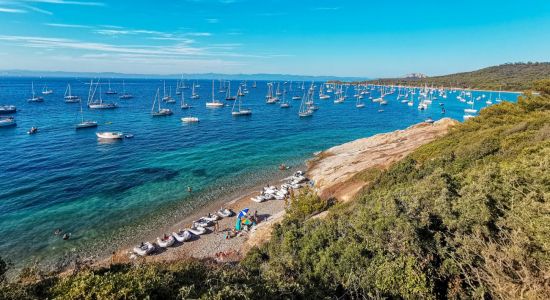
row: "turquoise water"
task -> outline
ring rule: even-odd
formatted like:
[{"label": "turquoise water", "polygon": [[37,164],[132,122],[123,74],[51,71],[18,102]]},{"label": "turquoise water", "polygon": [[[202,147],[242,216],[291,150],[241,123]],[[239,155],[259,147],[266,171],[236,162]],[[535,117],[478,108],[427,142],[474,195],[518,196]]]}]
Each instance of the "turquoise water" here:
[{"label": "turquoise water", "polygon": [[[181,218],[193,208],[247,188],[266,183],[280,175],[277,166],[281,163],[300,165],[316,151],[359,138],[407,127],[428,118],[452,117],[461,120],[467,105],[456,100],[457,93],[439,101],[445,102],[446,114],[442,114],[437,100],[425,111],[419,111],[416,106],[410,107],[395,100],[396,94],[385,97],[389,102],[382,113],[378,112],[379,106],[366,100],[367,107],[356,109],[351,89],[348,93],[349,98],[344,104],[334,104],[333,99],[316,102],[320,108],[312,118],[300,119],[297,115],[300,101],[290,101],[293,106],[289,110],[265,104],[266,82],[258,82],[255,89],[249,84],[249,93],[243,100],[245,105],[253,110],[252,116],[235,118],[231,116],[231,107],[207,109],[204,103],[211,98],[211,81],[200,81],[200,99],[189,100],[191,90],[184,90],[187,101],[195,106],[189,112],[202,120],[197,124],[182,124],[179,119],[189,113],[179,108],[179,104],[163,104],[175,112],[173,116],[153,119],[149,113],[155,91],[163,81],[126,79],[126,89],[136,97],[130,100],[119,100],[117,96],[102,95],[104,99],[117,102],[121,108],[108,111],[92,111],[85,109],[85,117],[100,122],[99,131],[121,131],[133,134],[135,138],[108,144],[98,142],[94,129],[75,131],[74,126],[79,120],[79,104],[64,104],[63,93],[69,81],[74,93],[86,99],[88,91],[87,79],[4,78],[0,82],[0,103],[17,105],[17,127],[0,129],[0,234],[3,238],[0,248],[0,255],[18,264],[25,264],[33,260],[54,261],[68,254],[108,253],[118,246],[135,240],[144,232],[172,224]],[[45,81],[56,93],[44,97],[45,103],[28,103],[31,80],[39,92]],[[64,241],[52,234],[57,227],[72,233],[70,241]],[[39,134],[28,136],[26,132],[32,125],[40,128]],[[503,100],[515,101],[518,94],[502,93]],[[122,92],[120,80],[112,80],[112,88]],[[216,82],[216,97],[221,100],[226,97],[218,91]],[[477,109],[485,106],[484,99],[476,104]],[[194,191],[190,196],[186,186],[192,186]],[[175,87],[176,81],[170,80],[166,83]],[[233,81],[231,87],[237,87],[239,83]],[[475,91],[474,96],[483,94]]]}]

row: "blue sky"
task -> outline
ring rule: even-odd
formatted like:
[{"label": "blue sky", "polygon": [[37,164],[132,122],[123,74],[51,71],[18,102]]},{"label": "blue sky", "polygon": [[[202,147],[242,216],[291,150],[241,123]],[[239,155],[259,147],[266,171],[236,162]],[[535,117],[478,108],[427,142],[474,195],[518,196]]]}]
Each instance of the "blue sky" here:
[{"label": "blue sky", "polygon": [[96,72],[107,71],[130,73],[160,74],[217,72],[224,73],[273,73],[370,77],[399,76],[412,72],[420,72],[432,75],[471,70],[502,63],[520,61],[550,61],[550,0],[498,1],[489,0],[437,1],[359,1],[314,0],[299,1],[277,0],[116,0],[0,0],[0,69],[12,69]]}]

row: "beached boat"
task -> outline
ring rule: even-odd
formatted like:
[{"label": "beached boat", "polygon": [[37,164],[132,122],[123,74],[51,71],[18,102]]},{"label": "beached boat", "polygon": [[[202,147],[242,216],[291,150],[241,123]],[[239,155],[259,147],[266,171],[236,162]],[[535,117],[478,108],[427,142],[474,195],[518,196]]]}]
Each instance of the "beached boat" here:
[{"label": "beached boat", "polygon": [[205,227],[199,226],[195,224],[191,227],[192,228],[186,229],[193,234],[198,235],[202,235],[206,233],[207,231],[207,229]]},{"label": "beached boat", "polygon": [[64,95],[64,99],[66,103],[79,103],[80,101],[80,97],[75,95],[72,95],[72,91],[71,86],[72,85],[68,84]]},{"label": "beached boat", "polygon": [[192,238],[193,234],[190,231],[186,230],[181,230],[177,232],[173,232],[172,235],[178,242],[183,242],[188,241]]},{"label": "beached boat", "polygon": [[156,250],[155,246],[151,243],[150,242],[146,242],[133,248],[133,252],[138,255],[141,256],[146,256],[152,253]]},{"label": "beached boat", "polygon": [[16,106],[12,105],[4,105],[0,106],[0,114],[12,114],[17,112],[17,110]]},{"label": "beached boat", "polygon": [[[161,90],[157,89],[157,92],[154,98],[154,99],[151,110],[151,115],[154,117],[164,116],[168,116],[172,115],[172,111],[169,109],[165,108],[161,108],[160,102],[161,104],[160,97],[160,91]],[[156,104],[158,105],[157,110],[155,110],[155,106]]]},{"label": "beached boat", "polygon": [[175,240],[174,236],[172,235],[166,235],[161,238],[157,237],[157,245],[162,248],[166,248],[171,246],[174,244]]},{"label": "beached boat", "polygon": [[124,138],[124,134],[121,132],[96,132],[96,136],[100,139],[111,140],[120,140]]},{"label": "beached boat", "polygon": [[0,127],[9,127],[16,126],[16,123],[15,118],[11,117],[0,117]]},{"label": "beached boat", "polygon": [[216,212],[217,215],[221,217],[230,217],[234,215],[234,212],[230,209],[224,208],[222,208]]}]

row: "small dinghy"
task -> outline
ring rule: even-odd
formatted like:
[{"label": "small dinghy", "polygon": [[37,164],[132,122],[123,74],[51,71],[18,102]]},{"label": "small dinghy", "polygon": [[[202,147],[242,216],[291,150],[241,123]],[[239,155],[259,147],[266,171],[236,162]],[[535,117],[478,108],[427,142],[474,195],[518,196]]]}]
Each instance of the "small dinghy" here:
[{"label": "small dinghy", "polygon": [[230,217],[234,215],[234,212],[230,209],[225,208],[221,208],[217,213],[218,216],[223,217]]},{"label": "small dinghy", "polygon": [[155,247],[152,243],[148,242],[144,243],[141,244],[141,245],[134,247],[133,252],[138,255],[141,256],[146,256],[150,254],[155,251]]},{"label": "small dinghy", "polygon": [[174,236],[170,235],[164,235],[164,236],[162,239],[157,237],[157,243],[160,247],[165,248],[172,246],[174,244],[175,240]]},{"label": "small dinghy", "polygon": [[213,221],[208,219],[204,217],[201,218],[194,222],[197,225],[201,227],[207,227],[212,225],[213,223]]},{"label": "small dinghy", "polygon": [[178,242],[184,242],[190,240],[193,235],[189,230],[181,230],[178,232],[173,232],[172,235]]},{"label": "small dinghy", "polygon": [[260,195],[255,197],[250,198],[250,200],[255,201],[253,202],[259,203],[263,202],[267,200],[264,196]]},{"label": "small dinghy", "polygon": [[206,233],[206,228],[201,226],[197,226],[197,224],[195,224],[190,228],[186,230],[190,232],[193,234],[197,235],[201,235]]},{"label": "small dinghy", "polygon": [[207,216],[202,218],[202,219],[213,222],[216,221],[220,220],[222,218],[216,214],[210,214]]}]

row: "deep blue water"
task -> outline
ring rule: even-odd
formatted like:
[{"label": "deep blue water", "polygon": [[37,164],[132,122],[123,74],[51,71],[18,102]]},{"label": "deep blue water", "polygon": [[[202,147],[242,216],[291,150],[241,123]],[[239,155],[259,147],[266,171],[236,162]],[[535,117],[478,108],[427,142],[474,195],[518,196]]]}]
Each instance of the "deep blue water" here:
[{"label": "deep blue water", "polygon": [[[173,222],[194,207],[232,192],[266,182],[280,174],[276,167],[282,162],[293,165],[301,164],[316,151],[359,138],[406,127],[429,118],[451,117],[460,120],[467,105],[456,100],[456,93],[434,102],[427,111],[418,111],[417,100],[412,108],[395,100],[396,94],[385,97],[389,102],[382,113],[378,112],[379,105],[365,99],[367,107],[356,109],[352,89],[348,93],[349,98],[344,104],[334,104],[333,99],[321,101],[315,96],[319,109],[312,118],[300,119],[297,114],[300,101],[293,101],[290,109],[265,104],[266,82],[258,81],[255,89],[248,82],[249,94],[243,98],[244,105],[254,110],[251,117],[231,117],[231,107],[208,109],[204,106],[211,93],[211,81],[199,81],[201,99],[190,100],[191,89],[184,90],[187,101],[195,106],[189,112],[202,120],[197,124],[183,124],[179,118],[190,114],[175,104],[163,104],[175,112],[173,116],[153,119],[149,114],[155,90],[163,85],[161,80],[126,79],[126,89],[136,97],[130,100],[119,100],[117,96],[103,95],[104,100],[118,102],[120,109],[106,111],[84,111],[86,118],[100,122],[99,131],[121,131],[134,134],[135,138],[108,144],[98,142],[94,129],[77,131],[73,128],[79,119],[79,104],[64,104],[63,95],[67,82],[71,83],[74,94],[87,99],[89,79],[2,78],[0,82],[0,103],[17,105],[17,128],[0,128],[0,255],[18,263],[28,263],[32,259],[55,259],[67,253],[93,249],[89,252],[112,251],[118,241],[132,241],[134,233]],[[56,92],[45,97],[45,103],[27,103],[32,80],[38,93],[45,82]],[[52,233],[57,227],[73,233],[71,240],[63,241]],[[503,100],[515,101],[518,94],[502,93]],[[25,134],[31,126],[39,127],[40,133],[30,136]],[[122,92],[121,79],[111,82],[112,88]],[[216,97],[224,102],[225,94],[218,93],[218,81],[216,81]],[[446,114],[442,116],[439,101],[445,102]],[[485,105],[484,100],[476,103],[477,110]],[[167,85],[176,86],[176,80],[167,80]],[[485,93],[489,99],[489,92],[474,92],[474,97]],[[187,191],[187,185],[195,190],[191,196]],[[240,83],[232,82],[234,89]]]}]

